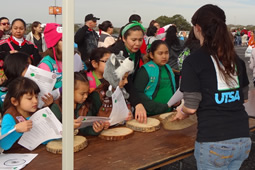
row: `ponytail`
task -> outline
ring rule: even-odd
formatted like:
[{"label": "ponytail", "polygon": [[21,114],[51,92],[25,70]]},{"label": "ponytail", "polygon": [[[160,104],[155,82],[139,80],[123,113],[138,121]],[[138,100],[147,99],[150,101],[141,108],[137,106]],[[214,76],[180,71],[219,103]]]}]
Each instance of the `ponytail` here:
[{"label": "ponytail", "polygon": [[[236,61],[237,55],[234,49],[234,44],[230,36],[229,32],[225,23],[226,21],[226,17],[224,11],[216,5],[208,4],[198,9],[195,13],[192,18],[192,24],[194,25],[198,24],[201,28],[204,41],[202,46],[208,50],[210,54],[214,57],[226,83],[230,86],[233,79],[232,75],[236,75]],[[221,67],[224,66],[224,70],[223,67]]]},{"label": "ponytail", "polygon": [[[217,21],[216,19],[216,30],[212,40],[211,46],[212,47],[208,49],[212,49],[211,53],[213,54],[212,56],[214,57],[217,62],[218,67],[222,74],[224,79],[229,86],[231,86],[231,84],[229,84],[233,78],[231,76],[236,74],[236,57],[237,55],[234,49],[234,45],[227,28],[226,24],[222,21],[218,19]],[[222,65],[224,66],[224,71],[223,68],[219,66]]]}]

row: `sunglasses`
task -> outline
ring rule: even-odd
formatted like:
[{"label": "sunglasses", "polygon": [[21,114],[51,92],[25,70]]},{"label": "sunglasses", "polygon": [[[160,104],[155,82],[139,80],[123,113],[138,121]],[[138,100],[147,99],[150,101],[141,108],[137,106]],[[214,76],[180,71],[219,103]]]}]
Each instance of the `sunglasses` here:
[{"label": "sunglasses", "polygon": [[6,25],[10,25],[10,23],[8,22],[6,23],[2,23],[0,24],[5,26]]}]

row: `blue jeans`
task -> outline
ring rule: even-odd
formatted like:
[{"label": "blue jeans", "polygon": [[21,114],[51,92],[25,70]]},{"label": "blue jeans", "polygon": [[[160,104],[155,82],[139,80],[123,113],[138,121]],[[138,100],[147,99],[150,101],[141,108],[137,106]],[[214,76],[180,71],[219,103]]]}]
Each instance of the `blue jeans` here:
[{"label": "blue jeans", "polygon": [[194,155],[196,159],[197,165],[197,169],[200,170],[237,170],[240,168],[243,161],[248,158],[250,152],[251,146],[251,139],[249,138],[235,138],[237,139],[233,139],[216,142],[196,142],[195,145],[195,150]]}]

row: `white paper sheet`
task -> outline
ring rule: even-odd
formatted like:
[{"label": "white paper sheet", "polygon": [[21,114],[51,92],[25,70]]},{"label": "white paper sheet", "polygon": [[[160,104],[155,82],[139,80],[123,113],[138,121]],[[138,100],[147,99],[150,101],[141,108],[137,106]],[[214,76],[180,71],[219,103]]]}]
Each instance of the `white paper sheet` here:
[{"label": "white paper sheet", "polygon": [[0,154],[0,169],[3,170],[19,170],[23,168],[33,160],[38,154]]},{"label": "white paper sheet", "polygon": [[51,110],[47,107],[46,107],[42,109],[33,114],[29,120],[32,120],[33,126],[31,130],[27,132],[24,132],[20,139],[18,143],[19,144],[26,148],[30,150],[33,150],[42,143],[46,141],[51,139],[62,138],[62,125]]},{"label": "white paper sheet", "polygon": [[118,86],[112,95],[112,111],[109,117],[110,119],[110,125],[114,125],[121,122],[125,120],[128,116],[129,111],[125,100],[123,95],[122,92]]},{"label": "white paper sheet", "polygon": [[83,70],[83,66],[82,62],[81,57],[80,55],[76,53],[74,56],[74,72],[78,72],[82,70]]},{"label": "white paper sheet", "polygon": [[40,92],[38,96],[39,101],[38,102],[38,108],[41,108],[44,104],[44,102],[40,98],[46,94],[51,93],[53,89],[56,82],[56,74],[39,68],[32,65],[29,65],[29,66],[26,72],[24,77],[31,79],[36,82],[36,83],[39,87],[40,88]]},{"label": "white paper sheet", "polygon": [[102,122],[108,121],[111,119],[107,117],[92,116],[79,116],[82,117],[83,121],[82,119],[82,123],[80,127],[79,128],[79,129],[82,128],[89,126],[92,126],[95,121],[104,121]]},{"label": "white paper sheet", "polygon": [[173,106],[175,104],[183,99],[183,94],[180,90],[179,87],[174,94],[170,99],[167,104],[168,104],[169,107]]}]

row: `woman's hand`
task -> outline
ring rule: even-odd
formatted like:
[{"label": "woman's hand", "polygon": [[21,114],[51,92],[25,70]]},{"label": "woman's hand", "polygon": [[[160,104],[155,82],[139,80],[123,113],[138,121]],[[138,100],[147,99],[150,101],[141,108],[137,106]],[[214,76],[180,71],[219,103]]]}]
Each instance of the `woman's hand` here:
[{"label": "woman's hand", "polygon": [[135,108],[135,118],[138,122],[143,123],[147,123],[147,115],[146,111],[144,107],[141,103],[140,103],[136,105]]},{"label": "woman's hand", "polygon": [[49,106],[53,103],[54,100],[52,94],[48,93],[48,95],[46,94],[42,97],[41,98],[44,103],[44,107]]},{"label": "woman's hand", "polygon": [[32,127],[32,121],[31,120],[28,120],[21,122],[15,125],[16,131],[19,132],[25,132],[29,131]]},{"label": "woman's hand", "polygon": [[182,111],[182,107],[179,107],[175,110],[177,110],[177,115],[176,113],[175,117],[170,121],[181,120],[185,119],[189,117],[189,114],[185,113]]}]

